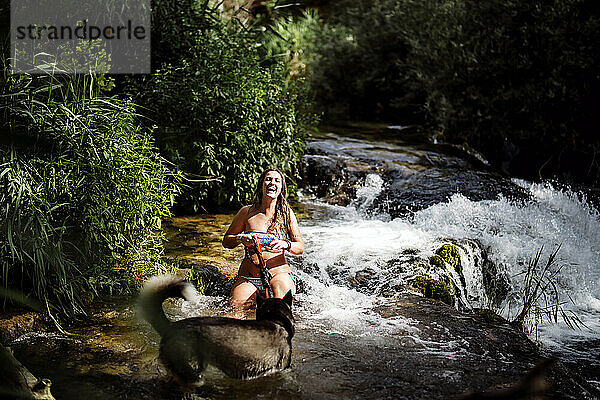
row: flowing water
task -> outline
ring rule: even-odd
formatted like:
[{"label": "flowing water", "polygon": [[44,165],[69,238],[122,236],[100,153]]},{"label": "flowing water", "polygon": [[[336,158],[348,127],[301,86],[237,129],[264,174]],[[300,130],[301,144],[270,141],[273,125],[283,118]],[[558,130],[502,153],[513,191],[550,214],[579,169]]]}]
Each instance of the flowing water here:
[{"label": "flowing water", "polygon": [[[305,306],[311,319],[335,331],[354,331],[360,335],[397,328],[388,320],[382,320],[372,313],[373,305],[389,296],[389,288],[403,287],[414,274],[418,260],[428,260],[443,243],[456,243],[461,255],[464,280],[454,279],[463,295],[459,305],[462,310],[491,307],[510,321],[521,309],[527,268],[531,260],[541,248],[540,267],[544,267],[551,253],[559,247],[557,255],[546,276],[550,276],[553,297],[538,300],[540,308],[560,304],[556,322],[532,314],[528,321],[533,337],[547,353],[557,354],[586,376],[591,384],[600,385],[600,214],[582,194],[566,189],[559,189],[548,183],[533,183],[516,179],[501,179],[492,174],[475,175],[452,157],[434,156],[446,161],[422,171],[419,160],[431,159],[430,147],[407,145],[392,141],[373,141],[330,134],[313,141],[308,152],[339,160],[348,165],[359,161],[377,167],[384,163],[388,169],[383,173],[367,173],[360,179],[355,198],[348,206],[329,205],[314,197],[305,199],[321,218],[310,218],[301,226],[307,242],[307,250],[302,261],[305,279],[310,287]],[[492,281],[505,287],[502,299],[491,299],[485,288],[485,274],[494,273]],[[415,181],[426,181],[428,191],[417,185],[406,200],[395,197],[394,185],[414,186]],[[389,163],[405,163],[390,173]],[[405,207],[413,211],[402,214],[393,211]],[[434,186],[430,184],[431,175],[436,177]],[[567,317],[567,323],[560,315],[561,309]],[[456,176],[468,177],[457,182]],[[445,200],[432,203],[431,198]],[[399,320],[401,328],[407,322]]]},{"label": "flowing water", "polygon": [[[453,195],[448,202],[440,203],[419,211],[406,218],[389,219],[387,215],[363,216],[358,205],[343,207],[331,206],[315,201],[312,205],[330,216],[326,220],[306,222],[302,227],[307,243],[307,250],[303,262],[309,272],[301,274],[310,287],[305,306],[306,316],[318,326],[325,326],[332,331],[354,332],[359,336],[406,327],[406,320],[383,320],[373,312],[374,304],[384,300],[381,289],[403,285],[413,274],[411,267],[416,256],[426,260],[444,243],[456,243],[460,251],[465,279],[466,307],[486,307],[490,305],[483,285],[482,254],[497,267],[497,273],[510,284],[510,292],[505,301],[495,307],[505,318],[512,319],[520,309],[524,274],[529,261],[543,245],[542,259],[546,259],[556,246],[561,245],[554,268],[561,268],[555,279],[560,301],[565,312],[573,312],[581,321],[581,329],[572,329],[559,316],[558,323],[551,323],[546,319],[539,322],[537,339],[548,352],[558,354],[587,370],[591,381],[599,384],[600,358],[598,347],[600,331],[600,223],[597,212],[575,194],[556,190],[548,185],[516,182],[532,194],[532,200],[523,205],[501,198],[497,200],[473,201],[459,194]],[[371,278],[367,287],[353,288],[356,273],[368,270]],[[377,182],[377,177],[368,176],[368,181]],[[400,269],[404,262],[407,268]]]},{"label": "flowing water", "polygon": [[[348,398],[439,399],[514,381],[534,365],[540,354],[534,345],[507,328],[490,326],[469,310],[490,307],[509,320],[518,314],[528,262],[543,245],[540,264],[560,245],[555,262],[549,267],[556,296],[567,315],[577,315],[582,327],[574,331],[559,317],[556,323],[529,320],[543,351],[557,355],[594,385],[600,386],[600,216],[583,195],[549,185],[504,178],[486,171],[484,162],[438,152],[437,146],[408,144],[399,139],[402,130],[397,129],[380,140],[366,139],[355,132],[324,135],[311,141],[305,162],[326,165],[325,185],[338,185],[334,191],[316,188],[321,182],[306,183],[297,210],[306,246],[305,254],[289,258],[302,284],[295,303],[296,329],[292,367],[282,373],[249,381],[234,381],[209,368],[205,386],[193,398],[306,398],[329,399]],[[40,376],[52,376],[59,398],[78,398],[84,391],[91,398],[182,398],[165,379],[165,372],[156,361],[157,334],[135,318],[130,298],[115,304],[119,317],[101,325],[102,336],[125,346],[104,353],[98,330],[82,329],[88,339],[29,337],[13,344],[18,356]],[[231,277],[242,253],[220,250],[219,240],[232,216],[201,216],[175,219],[168,229],[170,252],[194,262],[216,264]],[[461,256],[462,272],[450,271],[457,288],[457,312],[443,304],[412,295],[406,283],[420,272],[442,244],[456,244]],[[226,313],[224,290],[216,289],[192,304],[173,302],[166,308],[173,318]],[[564,388],[562,398],[579,397]],[[70,371],[64,377],[55,371]]]}]

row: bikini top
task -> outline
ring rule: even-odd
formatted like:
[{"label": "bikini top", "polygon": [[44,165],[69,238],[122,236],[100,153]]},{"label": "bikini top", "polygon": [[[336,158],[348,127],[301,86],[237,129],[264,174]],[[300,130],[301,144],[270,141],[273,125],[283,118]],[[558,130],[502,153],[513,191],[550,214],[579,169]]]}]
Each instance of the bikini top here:
[{"label": "bikini top", "polygon": [[[249,233],[254,235],[259,243],[260,243],[261,247],[268,247],[272,241],[277,239],[281,240],[283,237],[279,234],[270,232],[258,231],[248,231],[244,233]],[[246,255],[249,256],[256,254],[256,249],[252,246],[249,247],[244,245],[245,249]]]}]

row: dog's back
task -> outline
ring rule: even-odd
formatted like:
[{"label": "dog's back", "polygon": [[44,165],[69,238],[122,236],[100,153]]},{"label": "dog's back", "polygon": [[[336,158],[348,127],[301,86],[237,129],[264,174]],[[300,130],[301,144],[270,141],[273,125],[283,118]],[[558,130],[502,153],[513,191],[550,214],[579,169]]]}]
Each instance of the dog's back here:
[{"label": "dog's back", "polygon": [[171,277],[161,277],[150,280],[143,290],[139,302],[143,317],[161,334],[160,359],[178,379],[187,384],[198,381],[207,364],[213,365],[232,377],[244,379],[257,377],[281,370],[290,365],[292,349],[291,340],[294,333],[293,318],[291,312],[292,297],[290,292],[284,299],[257,300],[257,320],[242,320],[220,317],[202,317],[185,319],[175,322],[168,321],[162,310],[162,302],[169,297],[181,297],[188,298],[194,293],[189,290],[190,285],[177,278]]}]

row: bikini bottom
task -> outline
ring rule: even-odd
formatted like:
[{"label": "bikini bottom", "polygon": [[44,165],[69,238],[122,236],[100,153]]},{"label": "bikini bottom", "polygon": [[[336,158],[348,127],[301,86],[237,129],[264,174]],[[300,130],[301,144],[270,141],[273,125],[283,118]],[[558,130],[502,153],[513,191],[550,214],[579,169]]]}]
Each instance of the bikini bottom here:
[{"label": "bikini bottom", "polygon": [[[266,296],[266,288],[263,284],[262,278],[258,277],[248,276],[244,276],[238,275],[238,278],[241,278],[250,283],[254,285],[259,294],[264,297]],[[289,274],[291,278],[294,283],[295,286],[296,284],[296,279],[295,275],[291,272],[287,273]]]}]

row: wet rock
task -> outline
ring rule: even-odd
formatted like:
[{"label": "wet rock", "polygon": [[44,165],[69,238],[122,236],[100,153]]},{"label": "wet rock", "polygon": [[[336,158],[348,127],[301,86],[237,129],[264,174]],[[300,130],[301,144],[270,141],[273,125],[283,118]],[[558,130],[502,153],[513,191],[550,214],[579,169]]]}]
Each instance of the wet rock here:
[{"label": "wet rock", "polygon": [[451,306],[455,306],[455,296],[453,283],[448,280],[438,279],[438,280],[423,276],[418,276],[408,281],[408,284],[419,291],[427,298],[441,301]]},{"label": "wet rock", "polygon": [[304,156],[301,166],[301,176],[300,187],[308,194],[323,199],[331,204],[343,205],[344,206],[349,204],[356,194],[356,185],[363,173],[352,173],[351,171],[343,161],[334,157],[323,155],[308,154]]},{"label": "wet rock", "polygon": [[494,306],[499,306],[506,298],[511,289],[511,286],[509,278],[506,274],[498,270],[498,266],[493,263],[487,256],[487,252],[483,252],[483,258],[480,260],[481,264],[482,278],[485,291],[488,298]]},{"label": "wet rock", "polygon": [[[25,398],[45,400],[53,400],[54,398],[50,391],[51,381],[48,379],[38,379],[19,361],[13,355],[12,350],[8,347],[3,347],[18,338],[29,333],[37,331],[45,331],[53,328],[52,324],[48,321],[47,317],[39,313],[13,309],[0,316],[0,387],[7,392],[0,392],[0,398],[4,399],[21,398]],[[2,393],[11,393],[6,397],[2,397]]]},{"label": "wet rock", "polygon": [[303,160],[301,174],[302,178],[301,183],[301,187],[308,189],[310,193],[318,197],[326,197],[330,195],[335,191],[338,190],[338,186],[342,183],[344,176],[344,164],[340,161],[326,155],[317,155],[307,154]]},{"label": "wet rock", "polygon": [[10,349],[0,345],[0,399],[12,399],[17,398],[47,400],[55,400],[50,391],[51,381],[48,379],[38,379],[22,364],[15,358]]},{"label": "wet rock", "polygon": [[233,278],[225,275],[216,267],[212,265],[197,264],[189,261],[184,263],[180,261],[175,274],[193,284],[199,293],[208,296],[227,296],[229,293],[234,282]]},{"label": "wet rock", "polygon": [[179,274],[189,281],[195,284],[200,293],[210,296],[225,296],[229,295],[234,279],[223,274],[217,267],[210,265],[192,265],[189,269],[180,270]]},{"label": "wet rock", "polygon": [[370,140],[340,137],[334,134],[328,134],[326,138],[315,139],[308,144],[307,153],[303,160],[301,173],[302,179],[301,185],[308,194],[316,196],[330,203],[342,205],[348,205],[356,195],[357,189],[367,174],[378,173],[383,179],[384,185],[380,193],[364,212],[369,214],[378,213],[387,213],[393,218],[403,216],[438,203],[447,201],[452,195],[459,193],[474,201],[496,199],[501,195],[514,200],[528,200],[527,192],[507,178],[490,170],[489,166],[481,156],[462,147],[450,145],[411,145],[392,137],[387,137],[380,143]]},{"label": "wet rock", "polygon": [[[395,360],[390,361],[396,374],[396,380],[407,384],[396,388],[397,393],[403,393],[405,398],[434,399],[456,398],[462,394],[477,392],[488,392],[493,389],[508,388],[518,383],[539,362],[545,358],[533,342],[524,334],[512,328],[504,319],[478,313],[462,313],[443,303],[408,294],[401,294],[394,301],[376,308],[377,312],[386,318],[401,316],[415,322],[413,326],[419,333],[419,339],[404,347]],[[561,362],[556,362],[547,369],[546,380],[550,387],[547,399],[597,399],[600,394],[580,376],[564,366]],[[446,349],[447,355],[436,356],[436,351],[430,348],[434,343]],[[422,371],[427,371],[427,377],[439,377],[435,383],[423,378]],[[427,356],[423,356],[423,346],[418,343],[424,343]],[[460,343],[460,348],[453,348],[451,343]]]},{"label": "wet rock", "polygon": [[372,287],[372,281],[377,278],[377,273],[372,269],[368,268],[363,270],[357,271],[354,276],[350,280],[350,285],[358,289],[366,289]]},{"label": "wet rock", "polygon": [[472,168],[483,170],[491,170],[490,164],[485,158],[482,154],[473,149],[469,147],[464,145],[460,145],[445,143],[441,143],[436,145],[435,150],[446,155],[457,157],[464,160],[469,163]]},{"label": "wet rock", "polygon": [[55,400],[51,393],[50,389],[52,382],[48,379],[41,379],[34,385],[32,389],[33,397],[36,400]]},{"label": "wet rock", "polygon": [[462,274],[462,266],[460,257],[460,253],[458,249],[455,245],[451,244],[444,244],[436,250],[435,254],[441,258],[445,262],[453,268],[457,273]]},{"label": "wet rock", "polygon": [[528,198],[524,190],[505,178],[498,175],[483,171],[456,169],[445,169],[435,168],[419,171],[406,168],[390,169],[382,175],[385,183],[382,191],[374,202],[373,207],[376,211],[388,213],[392,218],[397,218],[439,203],[447,202],[452,195],[459,193],[473,201],[494,200],[500,195],[513,199],[520,200]]},{"label": "wet rock", "polygon": [[509,325],[510,322],[492,310],[484,308],[473,308],[472,312],[482,318],[486,322],[490,324],[501,325]]},{"label": "wet rock", "polygon": [[26,312],[19,310],[12,310],[0,315],[0,343],[8,343],[20,336],[33,331],[45,330],[51,325],[45,316],[39,313],[33,312]]}]

